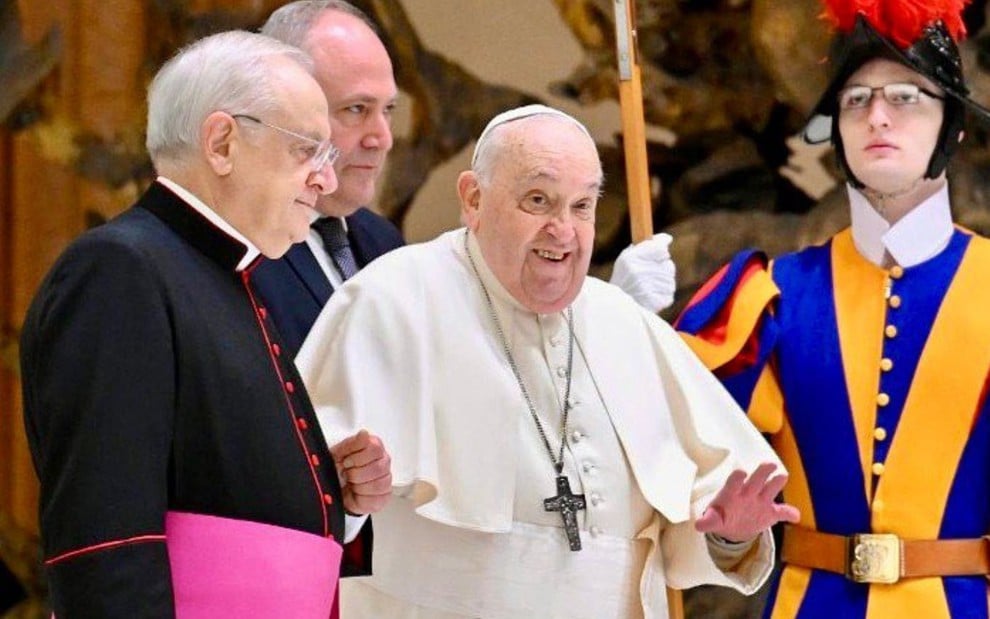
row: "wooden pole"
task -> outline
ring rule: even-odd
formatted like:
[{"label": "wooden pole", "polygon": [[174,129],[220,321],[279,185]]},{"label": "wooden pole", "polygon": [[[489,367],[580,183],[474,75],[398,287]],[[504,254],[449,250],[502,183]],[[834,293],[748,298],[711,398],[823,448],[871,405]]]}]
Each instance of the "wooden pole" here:
[{"label": "wooden pole", "polygon": [[635,25],[635,0],[615,0],[615,15],[620,102],[627,183],[628,205],[633,243],[651,238],[653,234],[652,205],[646,147],[641,74]]},{"label": "wooden pole", "polygon": [[[641,71],[636,34],[635,0],[615,0],[615,19],[620,101],[628,200],[632,240],[637,243],[653,237],[652,204],[648,166],[643,105]],[[682,592],[666,587],[669,619],[685,619]]]}]

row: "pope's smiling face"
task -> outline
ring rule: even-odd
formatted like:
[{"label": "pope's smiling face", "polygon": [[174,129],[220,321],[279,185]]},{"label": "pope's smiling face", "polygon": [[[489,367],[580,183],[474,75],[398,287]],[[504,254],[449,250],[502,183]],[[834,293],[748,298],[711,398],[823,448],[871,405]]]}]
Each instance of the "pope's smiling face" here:
[{"label": "pope's smiling face", "polygon": [[571,121],[553,116],[540,115],[507,123],[495,129],[504,134],[488,138],[499,140],[489,179],[481,177],[475,172],[464,172],[458,182],[463,221],[476,235],[486,263],[506,290],[525,307],[537,313],[553,313],[565,308],[577,297],[588,271],[595,235],[595,212],[602,182],[602,171],[596,148],[590,137]]}]

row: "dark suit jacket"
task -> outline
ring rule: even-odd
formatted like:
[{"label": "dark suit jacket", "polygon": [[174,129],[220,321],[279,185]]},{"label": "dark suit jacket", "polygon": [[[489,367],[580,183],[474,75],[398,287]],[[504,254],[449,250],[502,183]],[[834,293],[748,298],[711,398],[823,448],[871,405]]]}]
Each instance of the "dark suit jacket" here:
[{"label": "dark suit jacket", "polygon": [[172,590],[163,519],[168,510],[195,512],[277,525],[343,540],[343,509],[336,470],[305,389],[266,312],[259,305],[249,284],[250,270],[235,271],[247,248],[221,231],[160,184],[155,183],[130,211],[83,235],[63,253],[42,284],[26,317],[21,344],[25,417],[30,448],[41,481],[40,522],[51,601],[58,617],[170,617],[173,611]]},{"label": "dark suit jacket", "polygon": [[[284,257],[278,260],[263,260],[251,277],[260,297],[270,311],[282,337],[293,357],[297,353],[310,329],[332,293],[333,289],[306,243],[298,243],[292,247]],[[375,258],[404,244],[401,234],[397,228],[386,219],[363,207],[347,218],[349,240],[359,267],[363,267]]]}]

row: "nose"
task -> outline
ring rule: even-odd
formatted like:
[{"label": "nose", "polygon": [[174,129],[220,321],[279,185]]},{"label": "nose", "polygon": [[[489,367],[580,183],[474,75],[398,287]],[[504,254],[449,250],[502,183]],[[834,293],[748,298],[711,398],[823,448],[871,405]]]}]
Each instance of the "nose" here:
[{"label": "nose", "polygon": [[544,227],[548,234],[559,241],[564,242],[568,242],[572,240],[576,234],[575,225],[575,217],[568,206],[564,206],[554,210]]},{"label": "nose", "polygon": [[889,127],[891,121],[889,105],[890,105],[880,93],[875,93],[868,105],[868,121],[871,129],[883,127]]},{"label": "nose", "polygon": [[335,170],[332,165],[325,165],[318,170],[311,172],[307,179],[307,185],[315,189],[321,195],[329,194],[336,190],[338,186],[338,181]]},{"label": "nose", "polygon": [[393,137],[391,129],[391,118],[386,112],[380,112],[373,115],[369,118],[367,130],[362,138],[361,143],[364,148],[382,150],[387,152],[392,148],[393,142]]}]

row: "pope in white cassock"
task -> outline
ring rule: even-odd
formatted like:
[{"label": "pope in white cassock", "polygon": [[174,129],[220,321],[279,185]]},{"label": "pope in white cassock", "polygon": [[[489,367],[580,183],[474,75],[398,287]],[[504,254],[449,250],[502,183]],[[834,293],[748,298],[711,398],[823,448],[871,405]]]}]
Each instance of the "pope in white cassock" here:
[{"label": "pope in white cassock", "polygon": [[392,454],[394,499],[375,519],[374,576],[340,583],[343,617],[403,619],[666,618],[665,583],[678,589],[712,582],[751,594],[772,570],[773,544],[767,528],[781,520],[796,521],[797,509],[773,501],[787,479],[776,456],[716,380],[663,320],[644,310],[617,288],[587,275],[594,238],[595,210],[604,177],[594,142],[580,122],[550,107],[526,106],[495,117],[479,138],[471,168],[457,180],[465,228],[444,234],[431,242],[399,249],[375,261],[333,295],[296,358],[329,444],[364,427],[379,435]]}]

